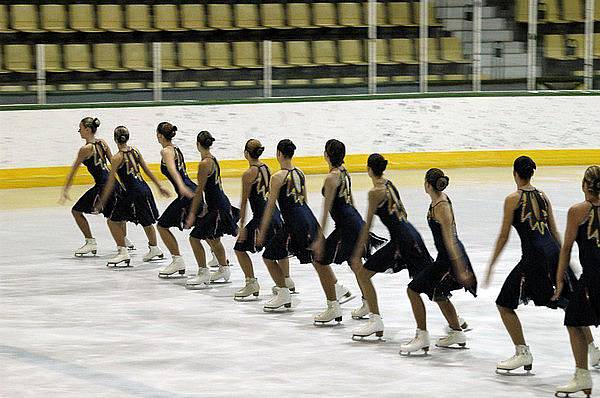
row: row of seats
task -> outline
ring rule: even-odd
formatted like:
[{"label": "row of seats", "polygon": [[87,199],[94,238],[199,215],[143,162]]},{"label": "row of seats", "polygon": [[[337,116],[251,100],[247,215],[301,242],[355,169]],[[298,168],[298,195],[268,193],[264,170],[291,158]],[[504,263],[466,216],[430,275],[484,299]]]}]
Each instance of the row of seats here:
[{"label": "row of seats", "polygon": [[[538,23],[555,23],[560,24],[578,22],[584,22],[585,18],[585,0],[538,0]],[[515,18],[517,22],[527,23],[529,14],[529,0],[517,0],[515,7]],[[594,20],[600,21],[600,0],[595,0],[594,15]]]},{"label": "row of seats", "polygon": [[[585,59],[585,36],[582,34],[577,34],[561,35],[549,34],[544,36],[544,57],[548,59],[564,61],[577,60]],[[593,58],[600,59],[600,33],[594,34]]]},{"label": "row of seats", "polygon": [[[284,4],[280,3],[260,4],[207,4],[163,4],[151,6],[144,4],[103,4],[97,5],[81,3],[65,5],[59,4],[31,5],[33,4],[0,5],[0,33],[8,33],[16,31],[35,33],[48,32],[68,33],[77,31],[86,32],[125,32],[138,31],[142,32],[195,30],[200,31],[214,30],[310,28],[321,27],[367,27],[367,3],[316,3],[310,4],[298,2]],[[377,3],[377,25],[382,26],[417,26],[419,22],[419,3],[400,2]],[[438,25],[431,2],[428,21],[431,26]]]},{"label": "row of seats", "polygon": [[[122,44],[102,43],[91,45],[85,44],[45,45],[45,67],[48,72],[126,72],[130,71],[147,72],[152,70],[150,45],[145,43],[128,43]],[[215,42],[203,43],[186,42],[182,43],[161,43],[161,69],[167,71],[223,69],[261,68],[263,64],[261,44],[256,42],[235,42],[231,43]],[[367,48],[365,40],[321,40],[312,42],[304,41],[272,42],[272,65],[276,68],[358,65],[367,65]],[[404,64],[409,65],[418,65],[418,41],[411,39],[377,39],[377,63],[384,65]],[[428,50],[429,62],[433,64],[460,64],[470,62],[463,57],[461,41],[455,37],[445,37],[440,39],[428,38]],[[4,60],[0,67],[3,72],[35,73],[34,55],[32,45],[3,45],[0,54]]]}]

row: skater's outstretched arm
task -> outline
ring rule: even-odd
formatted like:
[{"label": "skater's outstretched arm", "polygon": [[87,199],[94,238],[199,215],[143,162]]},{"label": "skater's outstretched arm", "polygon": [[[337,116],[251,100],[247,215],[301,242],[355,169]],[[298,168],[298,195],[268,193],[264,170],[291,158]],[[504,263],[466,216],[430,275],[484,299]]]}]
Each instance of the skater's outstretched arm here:
[{"label": "skater's outstretched arm", "polygon": [[269,187],[269,196],[266,208],[263,214],[260,227],[258,232],[257,241],[257,246],[264,246],[265,235],[264,233],[269,228],[274,210],[279,193],[283,185],[285,176],[287,172],[285,171],[279,171],[271,176]]},{"label": "skater's outstretched arm", "polygon": [[362,229],[351,259],[351,264],[359,262],[363,255],[363,251],[368,239],[373,220],[376,210],[385,197],[385,191],[380,189],[370,189],[368,196],[368,209],[365,224]]},{"label": "skater's outstretched arm", "polygon": [[475,278],[465,262],[461,252],[458,246],[458,242],[454,216],[451,206],[448,202],[441,202],[433,210],[435,219],[440,223],[445,246],[449,254],[455,274],[458,278],[460,283],[465,287],[471,287],[475,281]]},{"label": "skater's outstretched arm", "polygon": [[183,182],[182,178],[177,169],[175,161],[175,156],[173,147],[169,145],[161,150],[161,156],[171,176],[174,180],[179,192],[181,192],[184,196],[189,198],[193,198],[194,194]]},{"label": "skater's outstretched arm", "polygon": [[198,182],[196,191],[190,207],[190,211],[186,220],[186,228],[190,228],[194,225],[197,214],[199,209],[202,204],[203,206],[203,211],[205,210],[203,193],[209,175],[213,165],[211,158],[207,158],[199,162],[198,167],[197,180]]},{"label": "skater's outstretched arm", "polygon": [[557,300],[561,295],[564,285],[564,279],[565,273],[570,261],[572,248],[577,236],[579,226],[586,216],[589,208],[586,203],[580,203],[571,207],[568,212],[567,219],[567,223],[564,240],[560,253],[559,263],[556,276],[556,287],[552,300]]},{"label": "skater's outstretched arm", "polygon": [[101,210],[104,206],[108,198],[112,192],[114,188],[116,181],[117,171],[121,166],[123,162],[123,156],[122,152],[118,152],[117,154],[112,157],[113,161],[110,174],[97,204],[97,210]]},{"label": "skater's outstretched arm", "polygon": [[320,225],[321,231],[318,238],[315,243],[314,247],[314,251],[317,258],[320,258],[323,252],[325,239],[324,234],[328,220],[330,211],[333,205],[335,198],[336,190],[340,182],[338,173],[329,173],[325,179],[323,188],[324,192],[324,201]]},{"label": "skater's outstretched arm", "polygon": [[63,204],[66,200],[70,200],[68,193],[79,167],[83,162],[83,161],[91,156],[93,151],[92,144],[88,143],[80,148],[78,152],[75,160],[72,165],[71,169],[68,175],[59,200],[59,204]]},{"label": "skater's outstretched arm", "polygon": [[138,151],[137,153],[139,157],[138,159],[141,167],[144,171],[145,173],[151,180],[155,185],[160,192],[162,196],[167,197],[171,196],[170,195],[170,191],[162,186],[160,182],[154,174],[150,169],[144,159],[141,153]]},{"label": "skater's outstretched arm", "polygon": [[500,232],[495,244],[495,248],[489,263],[484,284],[484,287],[488,287],[491,281],[491,277],[493,273],[494,266],[497,260],[504,248],[509,238],[512,222],[514,210],[515,210],[518,204],[520,196],[519,192],[514,192],[505,199],[504,208],[503,220]]},{"label": "skater's outstretched arm", "polygon": [[256,180],[259,170],[255,167],[251,167],[245,171],[242,177],[242,189],[240,207],[239,235],[238,238],[239,241],[246,241],[246,230],[244,227],[246,223],[246,215],[248,199],[250,194],[253,182]]}]

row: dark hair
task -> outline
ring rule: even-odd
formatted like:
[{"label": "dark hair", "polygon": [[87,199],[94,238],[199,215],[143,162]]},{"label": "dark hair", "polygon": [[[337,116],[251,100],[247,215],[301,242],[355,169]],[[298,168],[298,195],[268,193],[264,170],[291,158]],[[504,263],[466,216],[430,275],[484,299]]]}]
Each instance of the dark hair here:
[{"label": "dark hair", "polygon": [[157,129],[157,133],[161,134],[165,139],[170,140],[176,135],[177,127],[168,122],[162,122],[158,124]]},{"label": "dark hair", "polygon": [[119,126],[115,128],[114,133],[114,138],[117,143],[121,143],[123,144],[128,142],[129,138],[129,130],[124,126]]},{"label": "dark hair", "polygon": [[215,140],[213,136],[212,136],[210,132],[204,130],[197,134],[197,143],[199,143],[203,148],[208,149],[210,148]]},{"label": "dark hair", "polygon": [[340,141],[335,139],[331,139],[327,141],[325,147],[325,151],[327,154],[332,165],[332,166],[337,167],[341,166],[344,162],[345,152],[346,154],[345,145]]},{"label": "dark hair", "polygon": [[94,134],[95,134],[97,130],[100,125],[100,121],[98,118],[86,117],[81,120],[81,122],[86,128],[90,128]]},{"label": "dark hair", "polygon": [[381,154],[375,153],[368,157],[367,165],[372,171],[374,175],[380,177],[386,169],[388,162]]},{"label": "dark hair", "polygon": [[265,149],[262,145],[260,141],[256,139],[251,139],[247,141],[245,145],[245,149],[253,159],[257,159],[261,156]]},{"label": "dark hair", "polygon": [[536,169],[536,164],[530,157],[526,156],[519,156],[514,162],[513,166],[514,170],[518,175],[521,179],[527,180],[531,179]]},{"label": "dark hair", "polygon": [[425,178],[426,180],[435,190],[440,192],[447,188],[449,184],[449,177],[447,177],[441,169],[436,168],[432,168],[427,171]]},{"label": "dark hair", "polygon": [[600,195],[600,166],[594,165],[587,168],[584,176],[584,180],[588,186],[588,190],[591,194],[596,195]]},{"label": "dark hair", "polygon": [[296,148],[295,144],[289,139],[284,139],[280,141],[279,142],[277,146],[277,151],[282,153],[282,155],[286,158],[291,159],[294,155]]}]

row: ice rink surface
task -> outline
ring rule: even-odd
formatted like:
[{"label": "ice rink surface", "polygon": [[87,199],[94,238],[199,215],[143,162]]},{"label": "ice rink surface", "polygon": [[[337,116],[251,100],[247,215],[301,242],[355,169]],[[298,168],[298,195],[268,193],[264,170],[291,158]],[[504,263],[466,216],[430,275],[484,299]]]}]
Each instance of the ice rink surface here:
[{"label": "ice rink surface", "polygon": [[[562,325],[563,312],[529,306],[519,309],[526,336],[534,356],[534,377],[511,377],[495,375],[495,363],[515,353],[493,303],[505,276],[517,262],[521,251],[515,231],[499,263],[491,289],[480,289],[478,298],[458,291],[453,299],[458,311],[474,329],[468,333],[468,350],[432,349],[427,357],[404,357],[397,355],[400,343],[413,337],[415,325],[405,291],[408,280],[407,273],[377,275],[374,279],[385,325],[385,342],[352,342],[352,329],[365,321],[351,320],[350,310],[360,304],[360,295],[354,276],[346,265],[333,267],[340,281],[358,296],[344,306],[344,321],[339,327],[313,327],[312,316],[324,308],[325,300],[314,269],[291,260],[291,273],[300,294],[294,295],[293,312],[272,314],[262,312],[262,305],[268,298],[272,284],[259,255],[252,256],[262,292],[259,301],[242,303],[232,301],[233,292],[243,284],[243,274],[237,264],[232,270],[232,283],[192,292],[183,287],[184,279],[160,280],[156,271],[169,260],[141,263],[147,241],[140,227],[129,226],[129,236],[137,245],[131,268],[120,270],[106,269],[106,259],[114,253],[114,245],[101,215],[88,218],[100,246],[97,258],[74,258],[72,252],[84,242],[66,206],[58,207],[59,188],[0,190],[1,249],[0,308],[0,397],[263,397],[320,395],[342,397],[552,397],[555,385],[569,381],[574,367],[566,330]],[[451,183],[447,192],[453,201],[459,233],[481,282],[499,227],[503,198],[515,189],[510,169],[448,169]],[[585,167],[544,167],[538,173],[533,183],[549,195],[561,232],[564,228],[568,206],[582,199],[580,183]],[[388,176],[398,186],[411,221],[422,234],[433,255],[435,251],[425,217],[429,201],[422,188],[423,171],[390,172]],[[443,334],[445,323],[436,305],[426,301],[429,330],[433,339]],[[354,195],[358,208],[364,215],[369,179],[364,175],[355,174]],[[309,201],[318,218],[321,210],[320,186],[323,176],[311,176]],[[176,232],[190,273],[197,271],[185,232]],[[239,180],[223,180],[234,204],[239,202]],[[235,263],[232,236],[223,239],[231,262]],[[73,187],[72,196],[75,200],[87,187]],[[594,371],[592,378],[600,384],[600,371]],[[164,209],[169,202],[160,198],[159,209]],[[385,235],[383,227],[377,223],[374,230]]]}]

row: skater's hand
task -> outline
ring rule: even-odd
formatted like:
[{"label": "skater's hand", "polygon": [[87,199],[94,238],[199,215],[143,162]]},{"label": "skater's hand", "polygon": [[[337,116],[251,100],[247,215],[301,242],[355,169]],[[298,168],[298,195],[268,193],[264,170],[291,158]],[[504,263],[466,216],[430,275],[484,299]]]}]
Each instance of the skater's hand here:
[{"label": "skater's hand", "polygon": [[562,293],[562,291],[564,287],[564,282],[562,279],[557,281],[555,289],[554,294],[551,299],[551,301],[555,301],[559,299]]},{"label": "skater's hand", "polygon": [[208,213],[208,208],[205,203],[202,207],[202,208],[199,215],[200,218],[205,217]]},{"label": "skater's hand", "polygon": [[490,271],[489,267],[484,280],[483,285],[482,287],[485,289],[489,288],[490,284],[491,284],[492,274],[491,269]]},{"label": "skater's hand", "polygon": [[316,259],[321,259],[324,251],[324,247],[325,243],[324,239],[322,236],[316,240],[315,241],[311,246],[311,248],[313,252]]},{"label": "skater's hand", "polygon": [[183,189],[181,193],[182,193],[183,196],[189,198],[189,199],[193,199],[194,195],[194,192],[189,189],[187,187]]},{"label": "skater's hand", "polygon": [[67,190],[63,190],[61,194],[61,196],[58,202],[61,206],[62,205],[67,201],[71,201],[71,199],[68,194],[68,192]]},{"label": "skater's hand", "polygon": [[[238,238],[238,242],[245,242],[247,238],[247,232],[246,228],[240,227],[239,230]],[[258,229],[257,232],[258,234]]]},{"label": "skater's hand", "polygon": [[162,196],[165,197],[170,197],[171,195],[170,191],[162,186],[159,186],[159,190]]},{"label": "skater's hand", "polygon": [[186,218],[184,225],[184,229],[189,229],[193,227],[195,223],[196,216],[192,214],[189,214]]},{"label": "skater's hand", "polygon": [[265,237],[261,230],[257,230],[256,239],[256,246],[259,247],[263,247],[265,242]]}]

